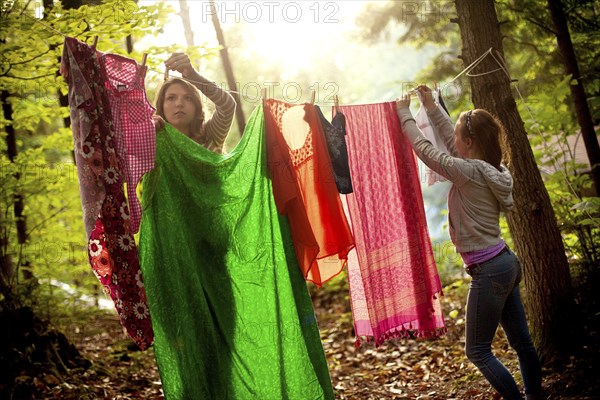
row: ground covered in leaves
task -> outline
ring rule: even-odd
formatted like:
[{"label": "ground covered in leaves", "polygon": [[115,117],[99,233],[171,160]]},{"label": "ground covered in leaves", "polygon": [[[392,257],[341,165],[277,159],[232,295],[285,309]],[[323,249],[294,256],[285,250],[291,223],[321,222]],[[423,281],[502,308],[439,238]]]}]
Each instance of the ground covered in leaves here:
[{"label": "ground covered in leaves", "polygon": [[[355,347],[348,293],[343,284],[332,288],[311,291],[326,354],[337,399],[495,399],[499,398],[464,355],[464,329],[463,310],[467,285],[459,282],[446,288],[443,304],[448,330],[447,335],[436,339],[404,339],[386,343],[376,348],[373,344],[365,343],[359,348]],[[63,369],[40,368],[21,371],[11,386],[2,388],[8,399],[163,399],[160,381],[152,350],[140,352],[124,334],[115,316],[91,311],[74,317],[53,320],[53,325],[60,329],[90,363],[82,363]],[[570,361],[552,371],[545,369],[544,384],[547,399],[600,399],[599,366],[598,359],[600,354],[597,301],[580,300],[594,305],[595,311],[587,314],[585,329],[587,335]],[[495,352],[520,381],[516,356],[509,347],[500,329],[494,344]]]}]

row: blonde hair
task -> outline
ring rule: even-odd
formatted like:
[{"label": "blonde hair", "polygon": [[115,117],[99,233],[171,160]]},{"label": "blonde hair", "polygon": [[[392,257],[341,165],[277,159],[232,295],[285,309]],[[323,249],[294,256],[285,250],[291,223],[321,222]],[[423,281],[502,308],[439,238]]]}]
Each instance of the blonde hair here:
[{"label": "blonde hair", "polygon": [[499,119],[484,109],[476,109],[470,111],[464,112],[459,116],[459,120],[463,128],[461,134],[465,138],[469,138],[475,143],[477,148],[480,152],[484,160],[499,170],[502,159],[502,150],[500,142],[500,138],[503,133],[504,129]]},{"label": "blonde hair", "polygon": [[166,120],[164,112],[164,104],[166,92],[169,87],[175,84],[181,85],[192,98],[192,102],[194,103],[196,110],[195,117],[191,124],[191,131],[192,135],[199,135],[202,131],[205,116],[204,115],[200,94],[197,88],[187,81],[180,78],[175,77],[171,78],[162,85],[157,95],[155,103],[156,113]]}]

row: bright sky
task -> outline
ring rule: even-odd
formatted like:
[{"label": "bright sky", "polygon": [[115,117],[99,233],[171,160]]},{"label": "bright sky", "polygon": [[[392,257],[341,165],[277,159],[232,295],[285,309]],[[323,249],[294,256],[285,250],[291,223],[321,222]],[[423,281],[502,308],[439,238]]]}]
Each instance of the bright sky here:
[{"label": "bright sky", "polygon": [[[276,66],[281,73],[279,77],[255,76],[256,82],[242,82],[242,84],[264,86],[268,80],[279,79],[280,87],[292,83],[303,74],[311,81],[300,88],[302,92],[297,99],[294,91],[280,93],[277,98],[292,102],[307,101],[310,90],[317,90],[317,105],[331,105],[332,94],[339,95],[342,104],[362,104],[370,102],[390,101],[400,96],[403,91],[417,84],[413,80],[421,68],[425,67],[438,52],[435,48],[416,49],[408,44],[400,46],[396,40],[399,31],[374,43],[365,43],[352,36],[357,30],[355,21],[366,5],[377,1],[336,0],[332,1],[301,0],[297,1],[216,1],[218,19],[225,34],[226,45],[236,54],[237,62],[234,66],[234,73],[248,63],[264,65],[266,70]],[[206,44],[214,48],[218,45],[208,0],[188,0],[195,45]],[[178,0],[164,0],[175,9],[170,21],[159,38],[147,37],[148,43],[159,46],[175,44],[186,45],[182,21],[178,13],[180,5]],[[200,73],[210,72],[209,79],[216,80],[214,66],[220,67],[220,61],[216,60],[211,71],[209,65],[200,65]],[[253,100],[242,88],[240,92],[243,102],[254,103],[259,98]],[[437,233],[441,228],[430,221],[430,228]],[[144,5],[158,0],[141,0],[138,5]],[[334,76],[329,75],[330,70],[335,70]],[[243,35],[241,39],[236,40],[236,35]]]},{"label": "bright sky", "polygon": [[[403,87],[411,87],[417,83],[411,81],[436,53],[435,49],[427,48],[418,50],[409,45],[400,46],[396,41],[399,34],[397,29],[392,34],[373,43],[365,43],[357,39],[355,20],[368,3],[382,3],[378,1],[339,0],[335,1],[302,0],[298,1],[216,1],[216,15],[222,27],[230,54],[235,56],[234,72],[237,79],[244,65],[251,65],[256,72],[249,83],[247,74],[240,83],[248,88],[248,95],[244,95],[244,88],[239,88],[243,100],[252,102],[258,99],[257,87],[265,87],[269,81],[276,81],[278,85],[274,93],[289,102],[307,101],[311,91],[317,91],[317,104],[332,104],[333,95],[340,95],[340,101],[346,104],[385,101],[392,100],[401,95]],[[218,46],[209,0],[187,0],[195,45],[207,44],[210,48]],[[162,46],[174,44],[186,45],[182,21],[179,15],[180,3],[176,0],[165,0],[175,11],[159,38],[147,37],[139,44],[142,49],[147,44]],[[199,71],[210,79],[217,81],[222,70],[211,60],[199,66]],[[138,5],[145,5],[159,0],[142,0]],[[300,82],[299,87],[294,87],[296,82]],[[287,84],[289,91],[283,92]]]},{"label": "bright sky", "polygon": [[[255,44],[245,50],[259,57],[265,63],[278,65],[285,68],[310,66],[315,54],[313,46],[319,46],[327,37],[340,36],[354,29],[354,19],[367,2],[363,1],[215,1],[217,17],[224,31],[235,24],[244,24],[246,33],[253,39],[245,42]],[[191,22],[196,45],[205,42],[216,47],[218,43],[212,21],[212,13],[207,0],[188,0]],[[178,14],[173,14],[170,22],[165,28],[165,32],[159,36],[157,44],[185,43],[182,21]],[[174,9],[179,11],[179,1],[166,0]],[[138,4],[143,5],[153,1],[145,0]]]}]

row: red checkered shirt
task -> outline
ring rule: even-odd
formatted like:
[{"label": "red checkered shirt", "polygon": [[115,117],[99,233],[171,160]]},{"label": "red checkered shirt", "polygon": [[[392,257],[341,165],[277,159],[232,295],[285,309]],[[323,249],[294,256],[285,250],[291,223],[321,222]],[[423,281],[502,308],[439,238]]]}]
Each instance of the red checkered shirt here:
[{"label": "red checkered shirt", "polygon": [[100,58],[108,77],[106,84],[107,92],[111,106],[116,142],[116,150],[120,159],[124,164],[122,168],[125,172],[127,185],[127,193],[131,219],[130,226],[133,233],[138,231],[141,218],[141,206],[136,194],[136,188],[139,181],[144,174],[154,168],[156,145],[155,128],[152,120],[152,116],[155,110],[147,100],[144,83],[147,67],[138,65],[135,60],[114,54],[103,54]]}]

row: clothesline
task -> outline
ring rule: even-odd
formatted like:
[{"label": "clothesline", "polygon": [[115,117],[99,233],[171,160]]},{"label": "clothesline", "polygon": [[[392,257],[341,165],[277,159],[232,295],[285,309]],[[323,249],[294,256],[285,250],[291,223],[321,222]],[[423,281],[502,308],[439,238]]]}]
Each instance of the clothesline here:
[{"label": "clothesline", "polygon": [[[459,78],[461,76],[464,74],[469,72],[476,67],[482,62],[484,58],[491,54],[492,48],[490,47],[487,51],[480,56],[468,66],[465,68],[458,74],[444,85],[443,84],[443,88],[447,87],[449,85]],[[493,71],[482,74],[483,75],[493,72],[497,72],[495,71],[497,70]]]},{"label": "clothesline", "polygon": [[[453,82],[461,76],[466,73],[467,74],[479,64],[487,55],[491,54],[492,48],[491,48],[483,54],[451,80],[446,83],[443,87],[444,88]],[[48,29],[64,37],[68,37],[68,35],[59,31],[54,28],[35,18],[29,15],[21,13],[34,21],[34,22],[39,24]],[[168,70],[159,70],[145,66],[148,70],[165,77],[165,81],[168,76]],[[182,77],[180,78],[191,83],[202,84],[202,82],[196,81],[192,79]],[[497,69],[495,70],[486,72],[481,74],[473,75],[468,76],[480,76],[495,72],[501,69]],[[239,94],[239,92],[234,90],[228,89],[222,89],[230,93],[234,93]]]},{"label": "clothesline", "polygon": [[[488,51],[483,54],[470,65],[467,67],[451,80],[444,85],[444,88],[453,82],[457,79],[464,74],[469,72],[477,66],[487,55],[491,54],[492,49],[491,47]],[[68,35],[61,32],[39,20],[27,14],[23,14],[24,9],[21,13],[31,19],[35,22],[52,31],[64,37],[68,37]],[[168,70],[161,71],[147,66],[146,67],[148,70],[165,77],[165,81],[168,76]],[[196,81],[192,79],[182,77],[180,78],[191,83],[202,84],[202,82]],[[499,70],[498,69],[484,73],[475,75],[468,75],[471,76],[480,76],[495,72]],[[239,92],[234,90],[228,89],[222,89],[230,93],[234,93],[239,94]]]},{"label": "clothesline", "polygon": [[[499,51],[490,47],[487,51],[482,54],[453,78],[442,86],[442,90],[455,81],[464,74],[471,77],[477,77],[486,75],[500,71],[503,71],[508,78],[511,84],[519,80],[513,80],[503,59]],[[529,116],[534,123],[532,126],[540,136],[545,150],[549,152],[549,146],[539,128],[539,124],[535,118],[531,109],[525,100],[517,85],[513,85]],[[475,74],[470,74],[487,56],[491,56],[494,61],[498,64],[499,68],[481,73]],[[559,167],[556,160],[552,158],[552,163],[555,169],[560,172],[563,178],[573,195],[580,201],[583,199],[580,196],[569,181],[564,169]],[[23,12],[21,14],[26,16],[47,29],[64,37],[69,37],[63,33],[35,18]],[[168,70],[161,71],[148,67],[148,70],[161,75],[168,76]],[[203,83],[182,77],[180,78],[191,83],[201,84]],[[238,91],[223,89],[228,92],[239,94]],[[494,56],[494,50],[498,54]]]}]

